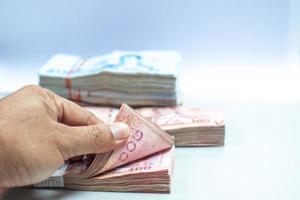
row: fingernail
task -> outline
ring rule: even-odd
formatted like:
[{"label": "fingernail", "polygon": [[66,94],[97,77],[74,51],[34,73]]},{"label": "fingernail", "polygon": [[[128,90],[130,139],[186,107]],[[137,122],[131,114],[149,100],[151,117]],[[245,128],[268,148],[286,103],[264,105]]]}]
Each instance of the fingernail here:
[{"label": "fingernail", "polygon": [[113,135],[113,137],[117,140],[127,139],[129,135],[129,128],[127,124],[119,122],[120,123],[114,123],[110,125],[111,131]]}]

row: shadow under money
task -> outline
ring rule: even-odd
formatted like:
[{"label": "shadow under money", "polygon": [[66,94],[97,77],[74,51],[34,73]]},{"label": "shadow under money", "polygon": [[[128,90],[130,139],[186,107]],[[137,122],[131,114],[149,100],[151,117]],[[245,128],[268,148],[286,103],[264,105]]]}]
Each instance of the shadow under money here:
[{"label": "shadow under money", "polygon": [[57,200],[66,198],[71,196],[76,195],[76,191],[71,191],[60,189],[41,189],[21,188],[15,188],[7,191],[2,197],[3,198],[0,197],[1,200],[14,200],[18,199],[27,200]]}]

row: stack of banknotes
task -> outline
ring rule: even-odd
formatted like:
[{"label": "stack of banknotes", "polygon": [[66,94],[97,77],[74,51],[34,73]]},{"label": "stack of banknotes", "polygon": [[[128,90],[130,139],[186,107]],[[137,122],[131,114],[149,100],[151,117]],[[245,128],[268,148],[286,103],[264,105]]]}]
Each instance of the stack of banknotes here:
[{"label": "stack of banknotes", "polygon": [[75,56],[59,54],[52,57],[39,71],[39,85],[49,89],[61,96],[78,102],[99,105],[104,105],[119,106],[123,103],[133,106],[170,106],[180,104],[180,95],[178,79],[178,71],[180,56],[177,52],[169,51],[142,51],[138,52],[122,51],[116,51],[109,54],[88,58],[84,58]]},{"label": "stack of banknotes", "polygon": [[130,136],[125,144],[111,152],[93,155],[86,155],[79,161],[73,162],[69,161],[50,177],[44,181],[35,185],[35,187],[61,187],[70,189],[83,190],[135,192],[169,193],[175,158],[174,140],[171,136],[128,106],[123,104],[113,122],[124,122],[130,127]]},{"label": "stack of banknotes", "polygon": [[[225,130],[224,117],[219,111],[215,110],[202,110],[198,108],[191,108],[180,106],[176,107],[155,107],[139,108],[135,110],[150,121],[157,125],[171,135],[175,137],[175,146],[224,146]],[[94,107],[90,106],[88,107],[84,107],[101,119],[106,122],[111,123],[115,118],[119,110],[114,108],[108,107]]]}]

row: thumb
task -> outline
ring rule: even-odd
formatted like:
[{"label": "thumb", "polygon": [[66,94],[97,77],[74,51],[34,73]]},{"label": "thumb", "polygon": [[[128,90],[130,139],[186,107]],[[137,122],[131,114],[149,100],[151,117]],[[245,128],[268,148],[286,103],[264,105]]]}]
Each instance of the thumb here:
[{"label": "thumb", "polygon": [[93,153],[98,153],[107,152],[112,150],[116,148],[122,144],[126,141],[129,135],[129,127],[124,123],[114,123],[112,124],[104,124],[85,126],[73,127],[69,126],[65,126],[63,137],[58,140],[59,144],[59,148],[62,155],[65,160],[75,156]]}]

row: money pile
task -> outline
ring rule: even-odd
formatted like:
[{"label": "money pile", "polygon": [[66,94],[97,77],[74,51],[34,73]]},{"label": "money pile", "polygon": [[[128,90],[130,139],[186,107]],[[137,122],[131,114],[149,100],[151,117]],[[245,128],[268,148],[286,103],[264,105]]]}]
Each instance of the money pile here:
[{"label": "money pile", "polygon": [[124,103],[133,106],[170,106],[180,104],[179,94],[178,73],[178,64],[180,60],[180,56],[177,52],[169,51],[144,51],[138,52],[116,51],[109,54],[93,57],[86,59],[76,56],[65,55],[59,54],[52,57],[39,71],[39,85],[49,89],[61,96],[82,103],[86,103],[98,105],[105,105],[118,106]]},{"label": "money pile", "polygon": [[164,130],[171,135],[175,137],[175,146],[224,146],[225,132],[224,116],[219,112],[215,110],[202,110],[198,108],[170,107],[172,108],[143,108],[138,110],[142,115],[158,125]]},{"label": "money pile", "polygon": [[128,106],[123,103],[114,121],[126,123],[130,128],[130,135],[126,143],[122,146],[116,149],[111,152],[93,155],[85,155],[80,161],[67,163],[58,170],[55,174],[44,181],[35,185],[35,187],[62,187],[70,189],[82,190],[115,191],[156,192],[170,192],[170,184],[175,160],[174,153],[173,138],[160,128],[143,117]]},{"label": "money pile", "polygon": [[[140,108],[135,110],[146,118],[159,126],[164,130],[171,135],[175,137],[175,146],[220,146],[224,145],[225,131],[224,116],[219,112],[215,110],[203,110],[196,108],[187,108],[181,106],[177,107],[156,107]],[[107,107],[85,107],[90,111],[98,117],[103,120],[107,122],[112,122],[116,115],[118,110],[113,108]]]}]

